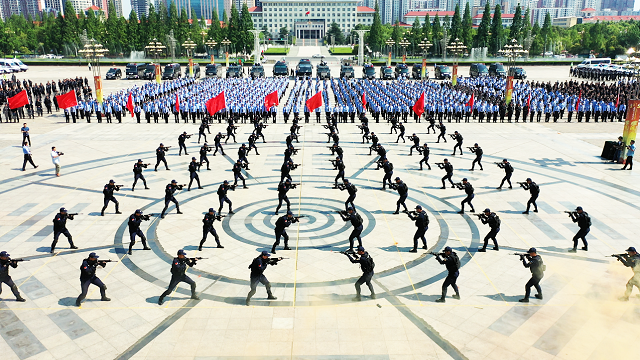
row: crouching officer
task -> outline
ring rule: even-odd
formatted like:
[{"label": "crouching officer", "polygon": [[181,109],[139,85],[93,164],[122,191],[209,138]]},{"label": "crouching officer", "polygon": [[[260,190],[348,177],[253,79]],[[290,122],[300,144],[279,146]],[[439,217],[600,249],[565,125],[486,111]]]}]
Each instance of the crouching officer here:
[{"label": "crouching officer", "polygon": [[634,276],[626,283],[626,290],[624,296],[620,297],[619,300],[624,301],[628,301],[631,294],[634,286],[640,290],[640,256],[634,247],[630,247],[626,250],[628,254],[611,255],[615,257],[620,261],[627,267],[633,268]]},{"label": "crouching officer", "polygon": [[480,252],[485,252],[488,244],[489,239],[492,239],[494,244],[493,250],[499,251],[498,243],[496,237],[497,234],[500,230],[501,221],[497,215],[488,208],[486,208],[482,214],[477,215],[483,224],[488,224],[490,227],[490,232],[485,236],[484,240],[484,244],[482,248],[477,250]]},{"label": "crouching officer", "polygon": [[534,296],[538,299],[543,299],[542,292],[539,282],[543,278],[544,274],[545,266],[543,263],[541,256],[537,255],[537,251],[535,248],[531,248],[528,250],[528,254],[520,254],[520,259],[525,267],[530,269],[532,276],[525,286],[525,297],[518,302],[529,302],[530,291],[532,286],[536,288],[537,292],[538,293]]},{"label": "crouching officer", "polygon": [[103,190],[104,198],[104,205],[101,211],[101,216],[104,216],[104,212],[111,201],[115,203],[116,210],[116,214],[122,214],[119,211],[119,203],[113,195],[114,191],[120,191],[120,186],[115,185],[115,180],[110,180],[108,184],[106,184]]},{"label": "crouching officer", "polygon": [[277,265],[278,261],[283,259],[281,258],[273,259],[269,259],[270,255],[267,251],[263,251],[260,256],[256,257],[248,268],[251,270],[250,279],[250,285],[251,289],[247,296],[246,301],[246,305],[249,306],[251,297],[256,293],[258,283],[265,285],[269,300],[273,300],[278,299],[271,293],[271,287],[270,283],[267,278],[263,274],[266,269],[268,265]]},{"label": "crouching officer", "polygon": [[361,245],[357,249],[357,256],[352,257],[350,253],[344,253],[349,259],[352,263],[359,263],[363,274],[355,283],[356,295],[353,299],[355,301],[361,301],[361,284],[366,283],[371,293],[371,298],[374,299],[376,298],[375,292],[372,285],[371,280],[374,274],[374,270],[375,264],[372,258],[365,250]]},{"label": "crouching officer", "polygon": [[72,236],[69,232],[66,227],[66,223],[67,219],[72,220],[74,219],[74,215],[68,214],[66,209],[64,208],[60,208],[60,212],[57,214],[53,220],[54,239],[52,243],[50,253],[54,253],[56,245],[58,241],[60,234],[66,235],[71,249],[79,249],[73,244]]},{"label": "crouching officer", "polygon": [[456,294],[452,296],[455,299],[460,299],[459,291],[456,282],[459,275],[460,261],[457,255],[449,246],[444,248],[444,253],[436,254],[436,260],[441,264],[446,266],[448,274],[442,286],[442,293],[441,298],[434,300],[438,302],[444,303],[447,291],[449,285],[453,288]]},{"label": "crouching officer", "polygon": [[224,248],[220,243],[218,234],[217,233],[213,226],[213,222],[216,220],[221,221],[221,216],[216,214],[213,208],[209,208],[209,212],[204,215],[203,221],[202,219],[203,225],[203,236],[198,249],[200,251],[202,251],[202,247],[205,242],[207,237],[209,233],[213,235],[217,244],[217,248]]},{"label": "crouching officer", "polygon": [[9,274],[9,266],[16,268],[18,267],[17,261],[10,259],[10,254],[3,250],[0,254],[0,295],[2,291],[2,283],[6,284],[11,290],[16,298],[16,301],[21,302],[27,301],[23,298],[22,298],[19,292],[17,285],[13,282],[11,277]]},{"label": "crouching officer", "polygon": [[147,245],[145,236],[140,227],[142,220],[149,220],[149,215],[143,215],[141,210],[137,209],[129,218],[128,225],[129,226],[130,240],[128,254],[132,256],[132,249],[135,242],[135,237],[139,236],[143,245],[143,250],[151,250]]},{"label": "crouching officer", "polygon": [[417,228],[415,235],[414,233],[413,244],[414,244],[413,249],[408,252],[417,253],[418,239],[421,239],[423,243],[423,249],[428,249],[425,234],[428,229],[429,221],[428,215],[425,213],[420,205],[416,205],[415,212],[411,213],[407,213],[410,219],[414,221]]},{"label": "crouching officer", "polygon": [[186,275],[187,266],[191,267],[196,266],[197,258],[190,259],[186,257],[186,252],[181,249],[177,252],[177,257],[173,259],[171,270],[172,276],[168,288],[160,297],[158,301],[158,305],[162,305],[165,297],[171,294],[179,282],[185,282],[191,286],[191,299],[198,300],[200,299],[196,294],[196,284],[190,277]]},{"label": "crouching officer", "polygon": [[110,301],[110,298],[106,297],[106,286],[96,275],[97,266],[106,267],[106,261],[98,261],[99,256],[95,252],[89,253],[88,259],[84,259],[80,268],[81,273],[80,278],[82,292],[81,293],[76,300],[76,306],[81,306],[81,302],[85,299],[90,285],[93,284],[100,288],[101,297],[101,301]]}]

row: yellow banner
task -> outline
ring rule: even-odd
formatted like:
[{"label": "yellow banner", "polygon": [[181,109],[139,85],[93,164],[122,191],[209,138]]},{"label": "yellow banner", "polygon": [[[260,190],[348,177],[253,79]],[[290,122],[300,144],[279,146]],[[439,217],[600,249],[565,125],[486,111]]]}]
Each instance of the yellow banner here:
[{"label": "yellow banner", "polygon": [[215,60],[214,59],[214,55],[211,55],[211,64],[214,64]]},{"label": "yellow banner", "polygon": [[391,59],[392,53],[390,52],[389,51],[388,56],[387,66],[391,66]]},{"label": "yellow banner", "polygon": [[104,102],[103,101],[102,82],[102,80],[100,76],[95,76],[94,79],[96,96],[96,100],[100,103]]},{"label": "yellow banner", "polygon": [[426,59],[423,59],[422,63],[421,74],[421,79],[423,79],[425,78],[426,70]]},{"label": "yellow banner", "polygon": [[505,100],[507,105],[509,104],[512,98],[513,86],[513,77],[508,75],[506,85],[506,89]]},{"label": "yellow banner", "polygon": [[193,78],[194,77],[193,68],[193,61],[190,57],[189,62],[189,76]]},{"label": "yellow banner", "polygon": [[161,73],[160,66],[159,64],[155,64],[155,71],[156,81],[159,85],[160,84],[162,80],[161,77]]},{"label": "yellow banner", "polygon": [[452,85],[455,86],[456,86],[457,82],[458,66],[459,65],[453,65],[452,76]]},{"label": "yellow banner", "polygon": [[226,67],[229,67],[229,53],[227,52],[225,53],[226,61]]},{"label": "yellow banner", "polygon": [[[638,123],[640,116],[640,100],[629,100],[626,119],[623,134],[623,140],[626,147],[629,145],[631,140],[635,140],[637,131]],[[625,161],[626,159],[627,150],[625,146],[624,151],[621,152],[621,159],[619,160]]]}]

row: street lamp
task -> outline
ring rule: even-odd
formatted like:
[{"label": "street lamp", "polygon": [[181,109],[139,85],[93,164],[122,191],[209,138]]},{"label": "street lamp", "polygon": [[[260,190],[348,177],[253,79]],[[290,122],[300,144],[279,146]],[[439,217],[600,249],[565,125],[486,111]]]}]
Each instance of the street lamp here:
[{"label": "street lamp", "polygon": [[231,41],[228,40],[228,38],[225,38],[222,42],[221,40],[221,44],[225,46],[226,65],[228,68],[229,64],[229,58],[228,47],[231,42]]},{"label": "street lamp", "polygon": [[189,51],[194,49],[196,47],[196,43],[191,40],[190,37],[181,45],[187,50],[187,58],[189,58]]},{"label": "street lamp", "polygon": [[210,38],[205,42],[205,44],[207,47],[207,51],[208,55],[211,55],[209,50],[217,45],[217,42]]},{"label": "street lamp", "polygon": [[392,48],[395,43],[395,41],[394,40],[390,38],[391,39],[389,39],[385,42],[388,47],[387,49],[390,54],[392,49]]},{"label": "street lamp", "polygon": [[110,50],[104,48],[102,44],[98,43],[95,39],[91,39],[84,45],[83,49],[78,52],[88,59],[92,64],[92,72],[94,79],[95,88],[96,92],[96,98],[99,103],[103,103],[102,92],[102,85],[100,67],[100,58],[104,57],[104,54]]},{"label": "street lamp", "polygon": [[424,38],[422,42],[418,45],[423,51],[423,58],[421,72],[421,79],[425,79],[426,67],[426,53],[427,51],[433,44],[425,38]]},{"label": "street lamp", "polygon": [[447,46],[447,50],[453,55],[453,65],[452,80],[452,84],[454,87],[457,83],[457,72],[460,54],[461,56],[464,52],[465,48],[463,41],[462,43],[457,37],[452,43]]},{"label": "street lamp", "polygon": [[160,42],[155,38],[144,48],[152,55],[156,61],[157,62],[158,53],[159,55],[166,47]]},{"label": "street lamp", "polygon": [[406,54],[407,54],[406,49],[408,45],[410,45],[406,38],[404,38],[400,41],[399,41],[398,45],[400,45],[403,49],[404,54],[403,63],[405,62]]},{"label": "street lamp", "polygon": [[516,59],[524,54],[528,53],[528,51],[523,49],[523,47],[518,43],[516,39],[512,39],[503,49],[498,52],[501,55],[507,57],[508,63],[507,78],[505,95],[505,99],[507,106],[511,100],[511,96],[513,89],[513,77],[510,70],[515,64]]}]

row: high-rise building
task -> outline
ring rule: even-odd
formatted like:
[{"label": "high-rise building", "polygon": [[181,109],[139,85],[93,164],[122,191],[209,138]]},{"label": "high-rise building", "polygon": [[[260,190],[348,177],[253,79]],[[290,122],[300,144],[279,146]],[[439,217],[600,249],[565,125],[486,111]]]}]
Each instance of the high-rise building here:
[{"label": "high-rise building", "polygon": [[44,5],[43,10],[46,11],[54,12],[59,13],[57,12],[62,12],[63,8],[62,0],[44,0]]},{"label": "high-rise building", "polygon": [[94,1],[90,0],[70,0],[70,2],[73,7],[75,12],[79,13],[87,8],[92,6]]},{"label": "high-rise building", "polygon": [[34,17],[42,11],[42,5],[40,0],[0,0],[0,10],[3,19],[7,19],[13,15],[22,15],[25,17],[29,16]]},{"label": "high-rise building", "polygon": [[131,0],[131,9],[135,11],[138,16],[139,19],[142,14],[146,16],[148,16],[150,1],[151,0]]}]

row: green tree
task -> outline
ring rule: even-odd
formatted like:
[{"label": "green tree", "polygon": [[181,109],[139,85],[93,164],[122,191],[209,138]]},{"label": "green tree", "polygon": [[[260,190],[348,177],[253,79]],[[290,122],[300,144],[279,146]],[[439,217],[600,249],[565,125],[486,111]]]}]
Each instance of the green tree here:
[{"label": "green tree", "polygon": [[473,33],[472,20],[469,2],[466,2],[462,23],[462,37],[461,39],[466,47],[469,48],[473,45]]},{"label": "green tree", "polygon": [[[542,28],[540,30],[540,36],[543,38],[544,42],[543,52],[546,52],[549,47],[547,45],[552,42],[551,24],[552,24],[551,20],[550,13],[546,12]],[[598,31],[598,37],[600,37],[604,40],[604,31]],[[604,49],[604,42],[603,40],[600,45],[600,49]]]},{"label": "green tree", "polygon": [[463,40],[462,23],[462,21],[460,13],[460,9],[459,5],[456,5],[453,17],[451,21],[450,32],[450,41],[455,41],[455,39]]},{"label": "green tree", "polygon": [[224,25],[223,26],[221,33],[221,37],[222,39],[229,38],[229,29],[228,24],[229,26],[229,20],[227,15],[226,10],[223,10],[223,16],[222,20]]},{"label": "green tree", "polygon": [[379,8],[378,1],[376,1],[374,16],[373,22],[372,23],[371,28],[368,34],[368,43],[371,48],[375,51],[380,51],[381,47],[384,42],[382,26]]},{"label": "green tree", "polygon": [[434,19],[431,31],[432,33],[433,53],[434,55],[442,53],[441,52],[441,47],[440,40],[442,39],[443,35],[443,29],[440,23],[439,17],[437,13],[434,18]]},{"label": "green tree", "polygon": [[240,17],[237,7],[233,3],[231,9],[231,16],[229,20],[227,28],[228,34],[228,38],[231,42],[231,46],[236,53],[242,50],[243,47],[242,38],[240,34]]},{"label": "green tree", "polygon": [[217,10],[214,8],[212,12],[212,18],[211,16],[212,21],[208,34],[209,38],[210,38],[219,44],[223,39],[222,36],[222,32],[219,19],[218,16]]},{"label": "green tree", "polygon": [[523,25],[522,22],[523,21],[522,16],[522,12],[520,4],[518,4],[515,11],[513,21],[511,26],[509,30],[509,39],[516,39],[522,45],[522,36],[521,29]]},{"label": "green tree", "polygon": [[59,18],[62,37],[62,42],[69,45],[78,43],[78,22],[75,11],[72,4],[71,4],[70,0],[66,0],[64,4],[64,16]]},{"label": "green tree", "polygon": [[495,6],[495,8],[491,26],[491,35],[489,43],[489,52],[495,54],[500,50],[505,43],[504,39],[502,22],[501,13],[501,8],[499,4]]},{"label": "green tree", "polygon": [[243,2],[242,9],[240,15],[240,34],[242,38],[243,48],[245,48],[247,52],[253,51],[254,45],[254,36],[248,30],[254,30],[254,26],[246,2]]},{"label": "green tree", "polygon": [[339,26],[336,22],[332,22],[329,29],[326,34],[325,38],[327,44],[331,44],[331,37],[333,36],[336,45],[340,45],[345,43],[345,39],[344,35]]},{"label": "green tree", "polygon": [[433,40],[432,39],[432,25],[429,14],[427,13],[424,20],[424,24],[422,28],[422,37],[420,42],[424,40],[425,38],[429,41]]},{"label": "green tree", "polygon": [[391,36],[392,41],[393,40],[395,44],[397,44],[401,41],[402,37],[402,32],[400,28],[399,22],[397,19],[393,29]]},{"label": "green tree", "polygon": [[139,50],[143,48],[142,44],[140,42],[139,26],[137,13],[132,9],[129,15],[129,19],[127,23],[127,38],[130,45],[131,50]]},{"label": "green tree", "polygon": [[489,39],[489,35],[491,23],[491,15],[490,2],[486,2],[484,12],[480,23],[477,32],[476,36],[474,40],[474,47],[484,47],[488,45]]},{"label": "green tree", "polygon": [[413,48],[422,41],[422,27],[420,21],[417,16],[412,25],[411,30],[409,34],[405,34],[405,37],[410,44],[412,44],[408,46],[410,47],[405,49],[408,55],[411,50],[415,51]]}]

